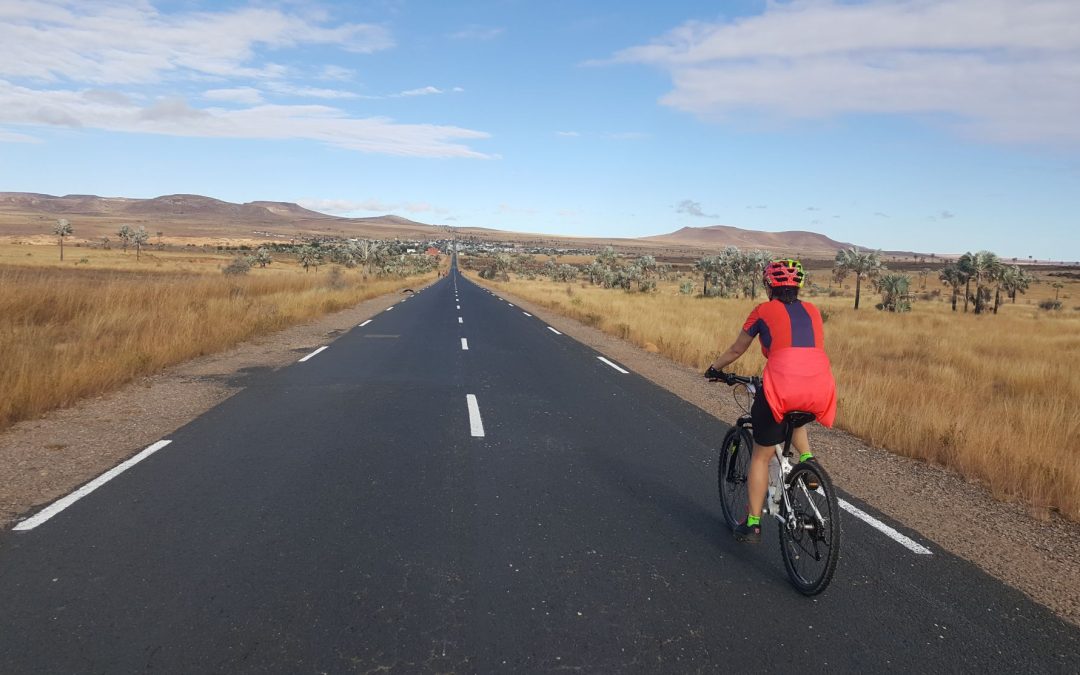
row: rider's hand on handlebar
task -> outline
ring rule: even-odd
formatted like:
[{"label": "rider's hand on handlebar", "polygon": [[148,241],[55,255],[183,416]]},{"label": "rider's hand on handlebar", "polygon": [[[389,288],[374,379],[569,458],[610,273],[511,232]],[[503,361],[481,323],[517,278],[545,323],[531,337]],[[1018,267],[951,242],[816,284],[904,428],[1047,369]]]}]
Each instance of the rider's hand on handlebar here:
[{"label": "rider's hand on handlebar", "polygon": [[735,382],[733,374],[714,369],[711,365],[704,375],[707,378],[711,381],[722,381],[726,384],[731,385]]}]

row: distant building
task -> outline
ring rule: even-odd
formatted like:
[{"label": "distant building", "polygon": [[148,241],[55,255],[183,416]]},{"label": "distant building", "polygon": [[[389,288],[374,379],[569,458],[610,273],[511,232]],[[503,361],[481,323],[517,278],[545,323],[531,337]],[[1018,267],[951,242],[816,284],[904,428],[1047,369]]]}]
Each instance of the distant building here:
[{"label": "distant building", "polygon": [[442,253],[436,248],[430,245],[425,252],[426,255],[433,256],[437,257]]}]

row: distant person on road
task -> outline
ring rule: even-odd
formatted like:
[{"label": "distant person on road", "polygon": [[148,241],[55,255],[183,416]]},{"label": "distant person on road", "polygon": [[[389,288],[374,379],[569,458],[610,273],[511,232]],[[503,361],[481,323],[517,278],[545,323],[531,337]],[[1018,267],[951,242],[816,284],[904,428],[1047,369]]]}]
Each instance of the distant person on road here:
[{"label": "distant person on road", "polygon": [[[706,376],[723,378],[721,371],[740,357],[757,337],[767,362],[762,375],[763,384],[756,393],[751,412],[754,446],[748,478],[748,519],[734,530],[738,541],[759,542],[761,513],[768,486],[769,463],[774,456],[773,447],[784,441],[783,416],[788,412],[799,410],[814,413],[821,424],[832,427],[836,409],[835,385],[829,360],[824,350],[823,323],[818,308],[797,298],[804,279],[804,269],[798,260],[784,259],[770,262],[764,270],[764,283],[770,300],[754,308],[733,344],[713,362]],[[800,462],[812,459],[806,426],[793,430],[792,443],[800,453]]]}]

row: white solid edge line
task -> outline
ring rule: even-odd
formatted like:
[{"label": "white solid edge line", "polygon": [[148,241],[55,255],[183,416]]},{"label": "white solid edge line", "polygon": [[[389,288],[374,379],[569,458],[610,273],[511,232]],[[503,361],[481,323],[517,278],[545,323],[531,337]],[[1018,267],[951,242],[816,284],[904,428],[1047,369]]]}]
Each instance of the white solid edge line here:
[{"label": "white solid edge line", "polygon": [[598,359],[621,373],[626,374],[630,372],[624,369],[611,361],[602,356],[597,356]]},{"label": "white solid edge line", "polygon": [[563,335],[559,331],[552,327],[551,326],[547,326],[547,329],[558,335]]},{"label": "white solid edge line", "polygon": [[485,435],[476,397],[474,394],[467,394],[467,403],[470,422],[470,432],[472,437],[484,437]]},{"label": "white solid edge line", "polygon": [[458,323],[461,324],[463,323],[463,319],[462,317],[458,317]]},{"label": "white solid edge line", "polygon": [[359,324],[359,327],[362,327],[367,325],[372,322],[372,319],[369,319]]},{"label": "white solid edge line", "polygon": [[527,312],[524,312],[523,310],[523,314],[528,317],[532,317],[532,315]]},{"label": "white solid edge line", "polygon": [[929,549],[916,542],[910,538],[851,504],[843,499],[838,499],[838,505],[843,509],[881,532],[898,543],[917,554],[924,555],[930,555],[933,553]]},{"label": "white solid edge line", "polygon": [[463,337],[462,339],[461,337],[461,349],[463,350],[467,350],[469,349],[467,339]]},{"label": "white solid edge line", "polygon": [[17,524],[13,529],[20,531],[32,530],[47,521],[119,474],[171,443],[171,440],[161,440],[146,448],[134,456],[114,467],[78,489],[53,503],[33,516]]},{"label": "white solid edge line", "polygon": [[310,359],[328,348],[329,347],[325,345],[321,347],[313,351],[313,352],[298,360],[298,362],[304,362]]}]

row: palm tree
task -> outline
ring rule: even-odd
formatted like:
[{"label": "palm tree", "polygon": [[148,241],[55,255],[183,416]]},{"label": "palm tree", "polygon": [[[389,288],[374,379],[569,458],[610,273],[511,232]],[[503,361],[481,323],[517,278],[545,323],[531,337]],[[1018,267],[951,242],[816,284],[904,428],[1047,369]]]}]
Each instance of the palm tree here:
[{"label": "palm tree", "polygon": [[1025,293],[1034,279],[1035,278],[1018,265],[1013,265],[1008,267],[1002,278],[1002,286],[1012,303],[1016,303],[1016,297],[1017,293]]},{"label": "palm tree", "polygon": [[906,297],[910,287],[910,278],[906,275],[898,273],[890,273],[880,277],[877,285],[882,295],[882,309],[894,312],[901,312],[910,310],[910,304]]},{"label": "palm tree", "polygon": [[856,275],[856,288],[854,309],[858,310],[861,296],[861,283],[863,276],[873,278],[886,269],[880,258],[881,251],[861,252],[856,246],[852,248],[838,251],[835,260],[835,267],[846,269]]},{"label": "palm tree", "polygon": [[73,229],[68,220],[62,218],[57,220],[56,224],[53,229],[53,233],[59,237],[60,253],[60,260],[63,261],[64,257],[64,250],[63,246],[64,238],[73,234]]},{"label": "palm tree", "polygon": [[297,253],[297,260],[300,265],[304,267],[306,273],[310,267],[315,267],[316,271],[318,267],[322,262],[322,255],[319,250],[311,246],[305,245]]},{"label": "palm tree", "polygon": [[975,303],[975,314],[981,314],[983,310],[983,303],[989,296],[989,289],[984,287],[984,283],[995,279],[1000,272],[1002,265],[997,255],[989,251],[982,250],[973,254],[969,252],[961,256],[959,263],[968,275],[970,280],[974,280],[976,286]]},{"label": "palm tree", "polygon": [[968,277],[957,263],[949,263],[944,266],[939,273],[939,280],[952,288],[951,305],[952,311],[956,312],[957,298],[960,287],[967,283]]}]

